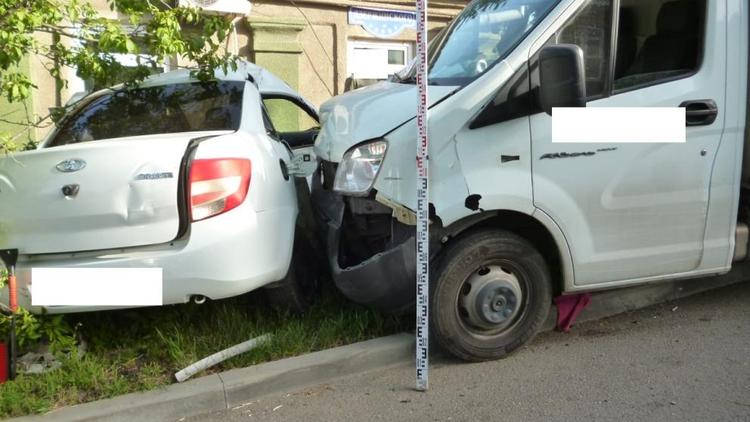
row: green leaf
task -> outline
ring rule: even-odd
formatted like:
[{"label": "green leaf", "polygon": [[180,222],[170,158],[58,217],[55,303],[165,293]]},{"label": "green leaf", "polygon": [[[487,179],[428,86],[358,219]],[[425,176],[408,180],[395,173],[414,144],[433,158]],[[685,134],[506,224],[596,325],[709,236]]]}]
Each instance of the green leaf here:
[{"label": "green leaf", "polygon": [[136,44],[130,38],[126,38],[125,41],[125,48],[128,53],[136,53],[138,52],[138,48]]},{"label": "green leaf", "polygon": [[[231,30],[229,22],[221,17],[204,15],[195,7],[162,7],[160,2],[137,0],[107,0],[94,7],[91,0],[0,0],[0,90],[0,94],[11,103],[25,101],[36,88],[30,78],[18,71],[26,57],[45,56],[60,65],[46,68],[52,78],[61,78],[60,69],[65,66],[76,68],[80,77],[93,80],[102,85],[119,83],[136,84],[147,76],[148,70],[142,66],[126,71],[114,61],[111,54],[116,53],[149,55],[158,59],[176,57],[180,63],[198,63],[193,69],[200,78],[211,78],[215,67],[224,67],[232,62],[233,57],[223,53],[220,45],[227,39]],[[50,45],[36,40],[35,35],[41,31],[55,34],[62,42]],[[106,4],[118,13],[120,20],[111,20],[101,14],[100,4]],[[141,25],[146,30],[137,34],[129,33],[120,25],[123,20],[135,27]],[[0,151],[8,149],[0,143]],[[27,7],[17,7],[20,1]],[[71,28],[70,22],[75,23],[75,28]],[[68,81],[61,80],[63,86]]]}]

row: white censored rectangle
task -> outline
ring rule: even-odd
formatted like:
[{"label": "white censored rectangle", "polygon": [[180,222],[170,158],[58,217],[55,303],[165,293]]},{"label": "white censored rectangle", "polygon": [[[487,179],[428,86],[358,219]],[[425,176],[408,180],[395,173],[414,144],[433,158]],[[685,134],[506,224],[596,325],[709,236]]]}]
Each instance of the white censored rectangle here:
[{"label": "white censored rectangle", "polygon": [[31,275],[31,293],[32,305],[37,306],[159,306],[163,304],[162,297],[162,268],[32,268]]},{"label": "white censored rectangle", "polygon": [[583,107],[579,108],[552,108],[552,143],[684,143],[686,138],[686,119],[685,108],[675,107]]}]

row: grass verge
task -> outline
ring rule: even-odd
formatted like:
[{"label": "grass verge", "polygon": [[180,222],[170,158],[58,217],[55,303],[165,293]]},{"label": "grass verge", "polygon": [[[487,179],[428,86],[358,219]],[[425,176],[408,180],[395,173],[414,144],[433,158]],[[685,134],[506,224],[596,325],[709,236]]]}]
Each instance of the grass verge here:
[{"label": "grass verge", "polygon": [[80,324],[78,328],[89,349],[82,357],[70,356],[63,358],[61,369],[38,375],[21,375],[14,381],[0,385],[0,418],[45,412],[60,407],[102,399],[132,392],[152,389],[174,382],[173,374],[196,360],[259,335],[272,333],[272,340],[254,350],[231,359],[199,375],[256,364],[348,344],[402,331],[409,326],[411,319],[386,316],[348,302],[332,288],[326,288],[318,302],[303,316],[293,316],[273,311],[264,305],[262,294],[253,294],[243,297],[197,305],[191,304],[134,310],[100,312],[65,316],[70,325]]}]

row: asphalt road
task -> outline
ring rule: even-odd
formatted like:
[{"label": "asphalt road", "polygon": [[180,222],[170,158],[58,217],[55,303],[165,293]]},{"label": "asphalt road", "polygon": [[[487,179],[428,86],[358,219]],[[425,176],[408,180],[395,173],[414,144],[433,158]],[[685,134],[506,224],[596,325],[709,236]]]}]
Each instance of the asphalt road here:
[{"label": "asphalt road", "polygon": [[575,327],[572,333],[546,333],[539,336],[526,348],[504,360],[477,364],[461,363],[446,357],[433,359],[430,375],[430,390],[424,394],[413,390],[413,367],[404,366],[343,378],[331,383],[284,394],[271,395],[224,412],[193,418],[205,421],[286,421],[433,420],[437,421],[482,420],[595,420],[750,421],[750,281],[741,284]]}]

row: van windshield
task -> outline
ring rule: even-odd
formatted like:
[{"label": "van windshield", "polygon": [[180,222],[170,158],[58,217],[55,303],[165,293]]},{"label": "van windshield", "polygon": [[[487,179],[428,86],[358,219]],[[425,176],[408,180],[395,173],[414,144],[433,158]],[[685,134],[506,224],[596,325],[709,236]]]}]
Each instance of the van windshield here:
[{"label": "van windshield", "polygon": [[506,56],[547,14],[560,0],[473,0],[441,35],[429,52],[429,78],[431,84],[464,86],[482,74]]}]

